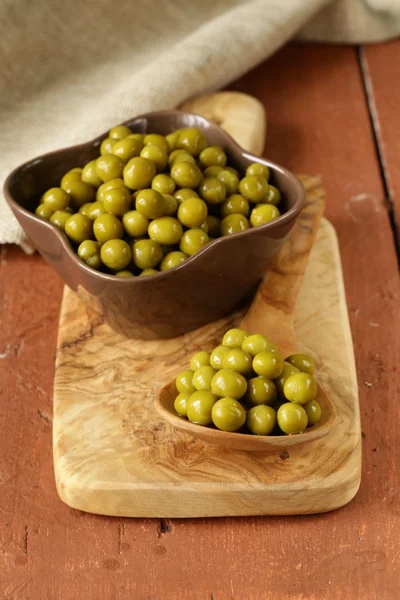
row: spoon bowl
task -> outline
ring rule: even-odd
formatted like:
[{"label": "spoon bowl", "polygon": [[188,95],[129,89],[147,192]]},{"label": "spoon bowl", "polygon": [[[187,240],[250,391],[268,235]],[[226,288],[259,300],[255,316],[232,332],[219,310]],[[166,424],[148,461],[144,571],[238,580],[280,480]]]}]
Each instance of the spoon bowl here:
[{"label": "spoon bowl", "polygon": [[[296,300],[301,284],[324,205],[322,199],[310,197],[306,201],[306,205],[300,215],[299,219],[287,241],[275,258],[274,262],[261,284],[249,309],[241,323],[240,327],[250,332],[263,334],[275,342],[284,357],[299,351],[294,335],[294,312]],[[287,435],[258,436],[239,432],[225,432],[212,427],[206,427],[192,423],[186,419],[179,416],[174,409],[174,400],[178,393],[174,380],[162,388],[155,402],[155,407],[159,414],[176,428],[208,442],[232,449],[257,452],[275,451],[315,441],[327,435],[334,424],[336,417],[335,407],[331,399],[319,384],[316,400],[320,403],[322,414],[319,423],[307,429],[301,434]]]},{"label": "spoon bowl", "polygon": [[174,401],[178,393],[174,382],[169,382],[160,392],[155,404],[157,411],[175,428],[211,443],[238,450],[260,452],[272,450],[284,449],[294,446],[317,440],[323,437],[330,431],[336,416],[335,408],[329,397],[320,386],[316,400],[320,403],[322,413],[321,419],[318,424],[306,429],[304,433],[294,435],[260,436],[243,433],[221,431],[213,427],[206,427],[192,423],[188,420],[178,416],[174,408]]}]

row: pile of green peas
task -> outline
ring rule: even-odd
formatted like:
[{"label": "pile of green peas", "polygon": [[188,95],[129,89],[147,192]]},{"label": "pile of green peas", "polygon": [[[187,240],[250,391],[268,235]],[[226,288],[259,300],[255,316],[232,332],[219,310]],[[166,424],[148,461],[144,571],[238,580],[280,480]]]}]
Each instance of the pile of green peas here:
[{"label": "pile of green peas", "polygon": [[62,177],[59,187],[50,188],[41,197],[34,213],[64,232],[82,261],[94,269],[119,276],[149,275],[175,267],[217,237],[231,235],[270,222],[280,216],[279,205],[281,198],[279,190],[269,183],[269,168],[256,162],[248,166],[243,178],[236,169],[228,165],[228,157],[221,147],[209,145],[202,131],[196,128],[179,129],[167,135],[134,133],[125,124],[112,128],[100,146],[100,157],[89,162],[82,168],[73,168]]},{"label": "pile of green peas", "polygon": [[221,344],[210,353],[206,351],[198,351],[190,360],[190,369],[182,371],[176,378],[176,388],[179,393],[174,402],[174,408],[177,414],[193,423],[205,426],[214,426],[222,431],[248,433],[256,435],[289,435],[303,433],[307,428],[317,424],[321,418],[321,407],[317,401],[318,385],[314,378],[315,364],[311,356],[304,354],[293,354],[284,359],[273,342],[261,334],[252,334],[240,329],[231,329],[225,333]]}]

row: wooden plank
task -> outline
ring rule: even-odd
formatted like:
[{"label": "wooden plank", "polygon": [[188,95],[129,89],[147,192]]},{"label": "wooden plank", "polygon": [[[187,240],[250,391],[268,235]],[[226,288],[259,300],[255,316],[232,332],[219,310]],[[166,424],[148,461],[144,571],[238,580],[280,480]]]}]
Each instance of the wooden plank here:
[{"label": "wooden plank", "polygon": [[387,200],[393,212],[393,225],[396,229],[399,245],[400,243],[400,142],[399,138],[400,122],[399,100],[400,92],[400,40],[390,43],[367,46],[360,51],[360,59],[364,75],[366,90],[371,110],[371,116],[373,121],[379,153],[386,183]]},{"label": "wooden plank", "polygon": [[61,503],[56,492],[53,470],[51,430],[52,426],[52,396],[58,316],[63,286],[62,281],[44,262],[39,255],[29,257],[16,248],[3,246],[0,257],[0,410],[0,545],[0,597],[8,599],[20,598],[43,599],[112,598],[116,588],[116,573],[127,557],[147,547],[157,556],[159,521],[132,521],[133,530],[127,533],[124,520],[100,519],[69,509]]},{"label": "wooden plank", "polygon": [[393,245],[356,55],[354,49],[322,46],[289,46],[232,87],[257,96],[268,109],[268,156],[299,171],[322,175],[328,194],[327,214],[338,230],[358,369],[364,438],[363,482],[355,500],[344,509],[321,516],[175,521],[154,521],[100,518],[69,509],[57,499],[52,472],[50,424],[38,414],[38,409],[51,415],[50,400],[58,314],[62,284],[39,257],[26,258],[19,250],[7,253],[0,270],[1,302],[0,355],[7,354],[0,362],[0,427],[7,433],[0,438],[0,522],[0,588],[5,598],[84,600],[112,599],[201,600],[303,598],[336,600],[363,597],[390,600],[397,598],[400,544],[398,537],[400,493],[394,450],[400,432],[395,379],[399,353],[392,333],[400,301]]}]

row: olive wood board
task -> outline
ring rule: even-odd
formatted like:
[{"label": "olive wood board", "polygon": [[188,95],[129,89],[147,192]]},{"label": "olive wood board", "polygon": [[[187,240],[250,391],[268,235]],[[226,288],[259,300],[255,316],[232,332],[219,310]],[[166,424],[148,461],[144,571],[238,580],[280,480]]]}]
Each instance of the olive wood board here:
[{"label": "olive wood board", "polygon": [[[190,517],[301,514],[324,512],[343,506],[353,498],[359,488],[361,465],[361,436],[356,373],[336,234],[331,224],[323,218],[311,254],[295,309],[295,332],[300,349],[315,357],[319,380],[334,402],[337,410],[337,418],[333,428],[323,439],[284,451],[259,453],[230,450],[203,441],[177,430],[160,418],[154,407],[154,400],[159,390],[187,365],[187,356],[203,348],[210,349],[219,342],[225,330],[239,323],[248,307],[200,329],[170,340],[148,341],[128,339],[116,333],[95,313],[86,308],[69,288],[65,287],[60,316],[54,390],[53,446],[56,483],[60,498],[71,507],[98,514],[139,517]],[[323,189],[318,178],[302,177],[308,195],[323,196]]]}]

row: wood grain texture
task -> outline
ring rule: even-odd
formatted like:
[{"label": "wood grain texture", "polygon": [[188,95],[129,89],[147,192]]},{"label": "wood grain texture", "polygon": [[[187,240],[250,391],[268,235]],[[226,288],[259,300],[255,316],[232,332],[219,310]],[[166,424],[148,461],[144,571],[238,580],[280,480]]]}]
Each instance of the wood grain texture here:
[{"label": "wood grain texture", "polygon": [[[398,410],[398,372],[400,342],[393,329],[399,318],[400,286],[381,179],[369,125],[369,116],[355,50],[338,46],[289,45],[234,85],[235,89],[256,95],[268,111],[268,146],[265,156],[297,171],[320,175],[327,191],[327,215],[338,233],[357,366],[363,435],[363,478],[356,498],[343,509],[321,515],[180,520],[105,518],[70,509],[58,499],[54,482],[51,443],[52,389],[58,317],[63,285],[39,256],[26,257],[21,250],[5,246],[0,254],[0,435],[0,597],[9,600],[100,600],[182,600],[301,600],[398,599],[399,556],[400,492],[397,448],[400,441],[400,414]],[[397,110],[382,114],[381,125],[396,118]],[[381,102],[391,105],[391,92],[387,87]],[[364,200],[353,200],[362,193]]]},{"label": "wood grain texture", "polygon": [[303,282],[313,244],[316,238],[320,222],[325,206],[325,194],[319,181],[308,177],[302,177],[308,193],[305,201],[305,205],[292,233],[284,246],[276,257],[271,267],[266,274],[264,281],[259,287],[249,310],[246,314],[241,324],[243,328],[270,336],[279,347],[285,357],[297,351],[294,322],[297,299]]},{"label": "wood grain texture", "polygon": [[[316,361],[321,384],[335,404],[338,416],[335,426],[323,439],[291,448],[283,470],[280,452],[259,453],[238,451],[206,442],[174,428],[157,414],[153,404],[159,390],[187,365],[191,355],[199,349],[210,349],[218,344],[226,330],[240,323],[246,309],[181,337],[162,341],[144,341],[130,340],[115,333],[105,324],[96,322],[96,314],[90,315],[74,294],[66,287],[61,310],[54,390],[54,412],[53,435],[55,472],[58,492],[66,503],[81,510],[107,515],[153,517],[188,517],[314,513],[338,508],[352,499],[359,487],[361,460],[361,437],[353,352],[344,296],[339,255],[332,227],[325,221],[311,256],[295,312],[295,331],[300,350],[307,348]],[[323,191],[318,179],[304,177],[304,183],[310,198],[307,205],[318,205]],[[330,342],[320,336],[321,328],[326,332]],[[310,296],[319,301],[310,303]]]}]

